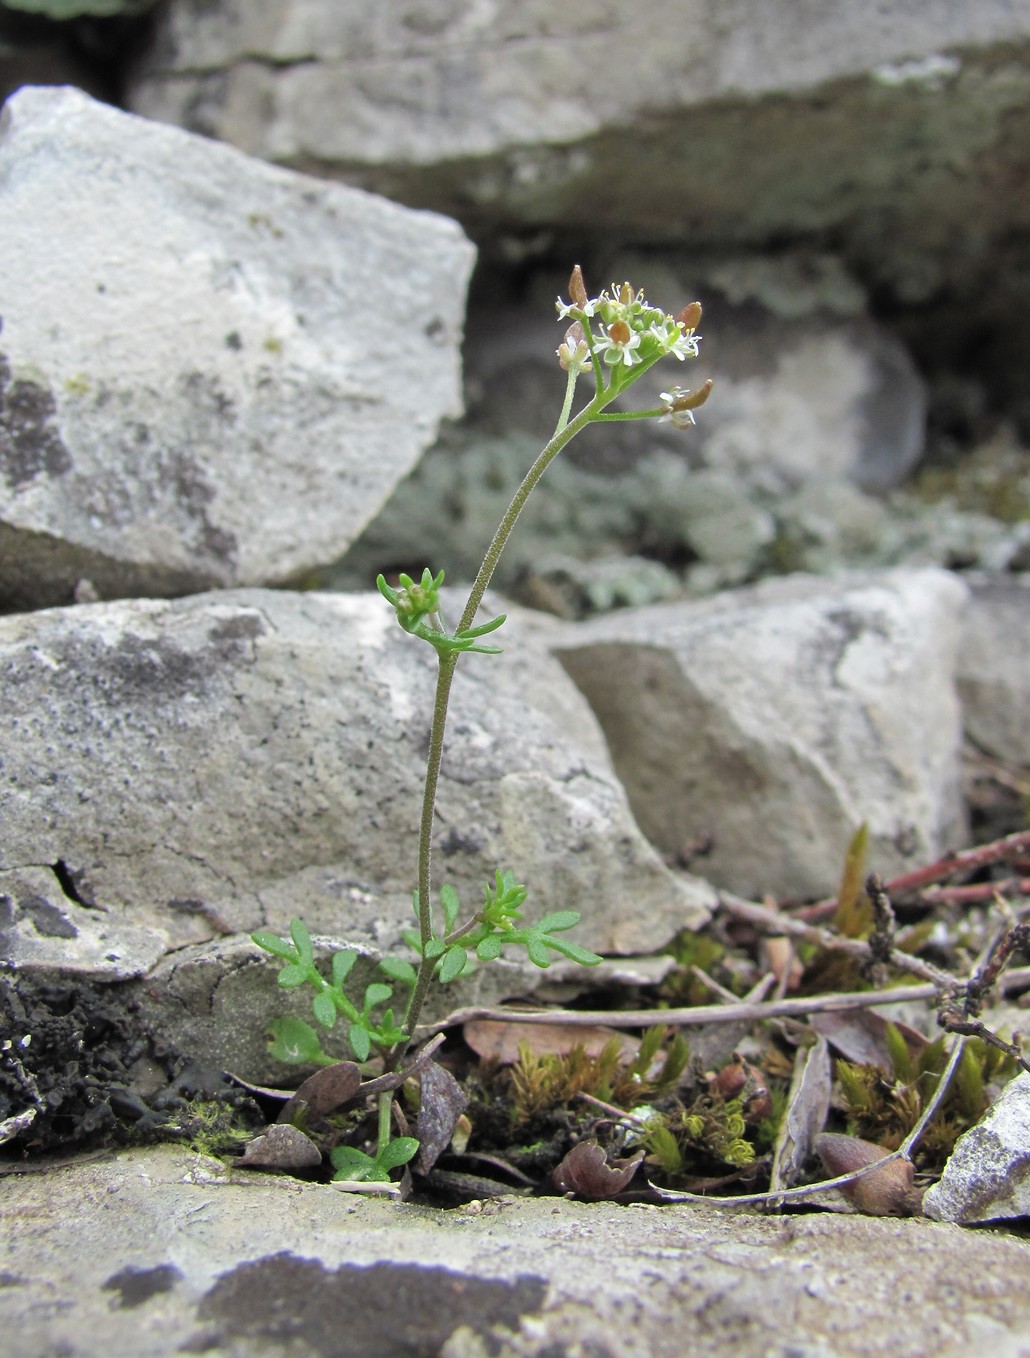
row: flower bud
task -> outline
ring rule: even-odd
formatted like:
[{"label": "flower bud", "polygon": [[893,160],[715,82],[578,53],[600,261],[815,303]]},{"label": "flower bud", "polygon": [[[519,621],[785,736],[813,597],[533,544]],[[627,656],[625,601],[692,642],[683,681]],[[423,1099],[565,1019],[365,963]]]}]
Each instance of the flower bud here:
[{"label": "flower bud", "polygon": [[575,322],[566,332],[563,343],[556,350],[561,368],[566,371],[573,371],[578,374],[590,366],[590,353],[583,327],[579,322]]},{"label": "flower bud", "polygon": [[682,309],[675,318],[679,325],[686,331],[695,330],[700,321],[702,312],[701,304],[695,301]]},{"label": "flower bud", "polygon": [[677,387],[672,389],[667,393],[662,393],[661,397],[668,413],[691,411],[700,407],[707,401],[713,387],[713,379],[707,379],[700,387],[692,391],[686,391]]},{"label": "flower bud", "polygon": [[589,300],[581,267],[577,264],[573,269],[568,286],[569,295],[575,305],[581,308],[586,308]]}]

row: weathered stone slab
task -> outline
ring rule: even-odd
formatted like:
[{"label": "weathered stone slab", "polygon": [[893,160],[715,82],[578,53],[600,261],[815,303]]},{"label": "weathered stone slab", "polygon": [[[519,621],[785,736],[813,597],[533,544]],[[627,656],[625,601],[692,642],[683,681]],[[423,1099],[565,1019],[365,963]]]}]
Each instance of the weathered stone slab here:
[{"label": "weathered stone slab", "polygon": [[978,1124],[960,1137],[939,1181],[928,1189],[922,1201],[926,1214],[936,1220],[956,1222],[966,1225],[988,1221],[1030,1217],[1030,1074],[1022,1072],[1007,1084],[999,1097]]},{"label": "weathered stone slab", "polygon": [[1030,1343],[1030,1242],[928,1222],[839,1216],[764,1217],[703,1208],[624,1207],[543,1199],[478,1203],[450,1212],[341,1195],[329,1187],[240,1171],[180,1150],[150,1150],[6,1180],[0,1206],[0,1318],[22,1358],[210,1354],[214,1357],[343,1358],[622,1358],[629,1354],[681,1358],[685,1348],[705,1358],[923,1358],[929,1342],[940,1358],[959,1358],[985,1345],[998,1358],[1018,1358]]},{"label": "weathered stone slab", "polygon": [[1009,762],[1030,765],[1030,668],[1027,663],[1027,642],[1030,637],[1030,574],[975,578],[971,582],[972,594],[958,659],[958,680],[967,734],[984,752]]},{"label": "weathered stone slab", "polygon": [[712,882],[745,894],[827,895],[837,886],[849,838],[864,820],[870,829],[869,866],[887,877],[964,841],[959,764],[961,725],[953,675],[966,587],[945,571],[902,570],[869,576],[787,577],[704,601],[630,610],[568,628],[553,647],[598,716],[639,825],[666,855],[684,855],[711,836],[711,851],[697,860]]},{"label": "weathered stone slab", "polygon": [[[7,953],[22,964],[55,965],[65,953],[82,969],[82,921],[93,920],[106,945],[92,950],[96,974],[125,975],[124,958],[146,930],[176,947],[263,927],[284,931],[295,914],[315,932],[389,948],[410,923],[422,781],[435,678],[431,649],[404,635],[380,595],[342,596],[249,590],[220,592],[176,601],[128,600],[0,618],[0,670],[3,674],[0,885],[6,892]],[[704,883],[670,872],[636,828],[586,703],[545,648],[512,622],[505,630],[506,654],[464,658],[455,681],[440,791],[435,851],[436,881],[451,881],[472,910],[498,867],[512,869],[531,889],[527,910],[581,909],[580,942],[599,951],[640,952],[706,917],[714,894]]]},{"label": "weathered stone slab", "polygon": [[473,249],[454,222],[268,166],[210,141],[111,109],[74,89],[22,89],[6,103],[0,125],[0,252],[5,263],[0,338],[0,609],[27,608],[85,598],[182,593],[217,586],[279,582],[339,555],[432,441],[442,418],[461,413],[459,339]]},{"label": "weathered stone slab", "polygon": [[[228,0],[203,6],[180,0],[167,6],[129,98],[146,115],[190,126],[274,161],[327,166],[407,200],[474,215],[504,228],[565,225],[654,239],[690,239],[691,245],[796,238],[798,230],[845,233],[883,276],[900,269],[911,292],[933,285],[938,271],[987,265],[991,238],[1005,221],[1025,220],[1016,195],[990,192],[1000,167],[1026,163],[1025,150],[1008,126],[1026,115],[1030,94],[1022,53],[1030,32],[1026,7],[993,0],[962,7],[943,0],[892,7],[888,17],[873,0],[822,5],[814,12],[785,0],[756,7],[738,0],[699,0],[688,7],[650,0],[622,12],[602,0],[578,0],[556,9],[548,0],[476,5],[342,4],[337,0],[279,0],[259,6]],[[967,244],[959,261],[951,245],[958,230]]]}]

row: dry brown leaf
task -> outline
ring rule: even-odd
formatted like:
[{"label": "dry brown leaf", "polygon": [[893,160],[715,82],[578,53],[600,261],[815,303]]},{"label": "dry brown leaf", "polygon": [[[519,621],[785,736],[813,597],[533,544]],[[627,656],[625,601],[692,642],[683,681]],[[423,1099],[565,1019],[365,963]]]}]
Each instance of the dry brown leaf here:
[{"label": "dry brown leaf", "polygon": [[644,1157],[643,1148],[631,1157],[608,1164],[604,1151],[596,1141],[589,1140],[577,1143],[551,1173],[554,1186],[560,1193],[571,1193],[593,1200],[600,1200],[613,1197],[625,1190]]},{"label": "dry brown leaf", "polygon": [[617,1030],[602,1026],[575,1026],[558,1022],[538,1023],[490,1020],[472,1020],[463,1026],[464,1039],[480,1058],[493,1060],[507,1066],[518,1060],[520,1046],[526,1046],[536,1055],[548,1054],[567,1055],[574,1047],[581,1046],[589,1056],[597,1056],[613,1038],[618,1040],[623,1058],[633,1059],[638,1049],[638,1041]]},{"label": "dry brown leaf", "polygon": [[353,1062],[343,1061],[319,1070],[305,1080],[281,1110],[277,1123],[284,1124],[293,1122],[302,1108],[306,1108],[306,1116],[312,1121],[321,1119],[329,1113],[353,1100],[357,1096],[362,1081],[359,1066]]},{"label": "dry brown leaf", "polygon": [[299,1129],[289,1124],[275,1123],[249,1141],[235,1164],[240,1167],[292,1171],[321,1165],[322,1156],[317,1146]]},{"label": "dry brown leaf", "polygon": [[[857,1009],[850,1011],[829,1011],[812,1014],[809,1019],[810,1026],[823,1036],[845,1059],[854,1063],[877,1066],[887,1075],[891,1074],[893,1066],[885,1035],[889,1020],[870,1009]],[[928,1038],[912,1026],[902,1022],[893,1023],[904,1038],[909,1051],[915,1060],[928,1044]]]},{"label": "dry brown leaf", "polygon": [[432,1061],[428,1061],[422,1068],[420,1074],[420,1104],[415,1134],[420,1143],[418,1162],[418,1173],[429,1174],[441,1154],[448,1148],[459,1120],[468,1104],[468,1098],[452,1074]]},{"label": "dry brown leaf", "polygon": [[832,1073],[827,1041],[820,1035],[813,1047],[798,1050],[786,1116],[783,1120],[775,1151],[771,1185],[772,1189],[794,1186],[810,1156],[816,1139],[825,1124],[830,1104]]}]

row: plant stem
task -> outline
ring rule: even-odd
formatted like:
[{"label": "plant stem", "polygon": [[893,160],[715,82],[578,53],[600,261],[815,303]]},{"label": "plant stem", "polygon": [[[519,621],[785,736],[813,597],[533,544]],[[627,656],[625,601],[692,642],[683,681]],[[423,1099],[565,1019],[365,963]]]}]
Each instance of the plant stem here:
[{"label": "plant stem", "polygon": [[427,959],[423,954],[432,934],[431,868],[432,836],[450,690],[458,658],[458,653],[438,654],[438,673],[421,813],[418,854],[418,912],[420,939],[423,955],[402,1025],[411,1037],[434,974],[436,959]]},{"label": "plant stem", "polygon": [[[432,936],[431,847],[437,793],[450,690],[459,653],[439,654],[439,665],[423,799],[418,852],[418,905],[420,938],[423,955],[402,1024],[411,1040],[439,959],[424,957],[425,947]],[[595,359],[597,386],[593,397],[570,423],[569,419],[577,374],[570,372],[564,402],[554,434],[534,462],[517,489],[485,553],[457,628],[460,633],[471,627],[502,554],[523,507],[551,462],[587,425],[603,417],[602,413],[629,383],[604,385]],[[657,357],[634,371],[633,382],[657,361]]]},{"label": "plant stem", "polygon": [[458,627],[460,632],[471,626],[511,533],[526,502],[547,468],[562,449],[596,417],[611,398],[607,392],[597,396],[569,423],[559,428],[533,463],[514,495],[489,545],[473,585]]},{"label": "plant stem", "polygon": [[377,1144],[377,1156],[382,1154],[391,1139],[391,1113],[394,1090],[385,1090],[378,1095],[378,1121]]}]

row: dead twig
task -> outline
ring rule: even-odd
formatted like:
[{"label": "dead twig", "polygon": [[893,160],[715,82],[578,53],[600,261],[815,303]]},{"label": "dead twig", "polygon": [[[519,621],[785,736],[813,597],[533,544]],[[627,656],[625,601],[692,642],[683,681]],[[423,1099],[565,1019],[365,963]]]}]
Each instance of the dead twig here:
[{"label": "dead twig", "polygon": [[[437,1023],[418,1026],[416,1036],[422,1038],[474,1020],[511,1021],[591,1027],[602,1023],[614,1028],[646,1028],[655,1024],[683,1027],[697,1027],[715,1023],[756,1022],[778,1017],[803,1017],[811,1013],[868,1008],[890,1004],[934,999],[940,991],[934,982],[875,991],[851,992],[750,1003],[720,1004],[682,1008],[656,1008],[620,1011],[565,1010],[556,1008],[533,1010],[471,1006],[456,1009]],[[1030,986],[1029,967],[1009,971],[999,979],[999,987],[1003,992],[1020,990]]]}]

